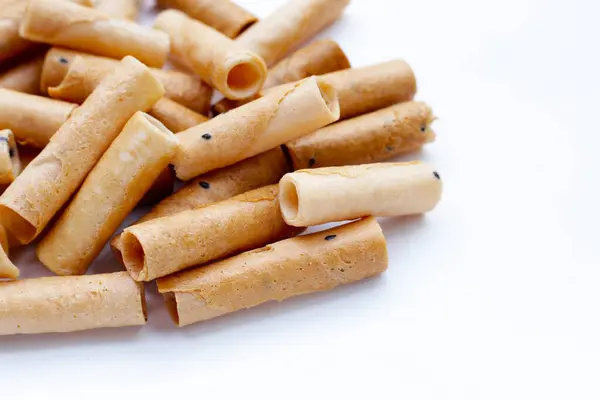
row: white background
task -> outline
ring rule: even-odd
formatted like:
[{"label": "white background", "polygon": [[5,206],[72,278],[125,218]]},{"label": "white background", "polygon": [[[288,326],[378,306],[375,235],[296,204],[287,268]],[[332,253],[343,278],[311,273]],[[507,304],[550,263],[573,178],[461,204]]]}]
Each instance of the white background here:
[{"label": "white background", "polygon": [[[445,183],[444,200],[435,211],[423,218],[381,220],[389,243],[391,265],[385,276],[333,291],[260,307],[182,329],[174,328],[153,286],[149,287],[150,321],[146,327],[0,339],[0,399],[105,398],[109,393],[134,399],[147,392],[170,398],[228,398],[535,399],[600,399],[600,253],[598,229],[600,221],[598,95],[600,77],[598,2],[581,0],[417,0],[354,0],[341,21],[326,32],[345,48],[354,67],[404,57],[417,73],[420,99],[430,103],[439,119],[434,125],[439,140],[420,153],[406,159],[421,158],[436,165]],[[275,9],[283,0],[238,1],[261,17]],[[28,277],[44,274],[29,252],[15,258]],[[106,251],[91,271],[102,272],[119,269]]]}]

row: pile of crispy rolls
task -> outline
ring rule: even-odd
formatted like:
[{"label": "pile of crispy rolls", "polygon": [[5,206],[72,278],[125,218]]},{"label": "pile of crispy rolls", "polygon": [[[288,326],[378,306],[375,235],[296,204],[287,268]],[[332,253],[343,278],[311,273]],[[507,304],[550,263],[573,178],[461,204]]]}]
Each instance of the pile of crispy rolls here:
[{"label": "pile of crispy rolls", "polygon": [[[430,126],[435,119],[429,106],[415,101],[416,79],[409,65],[400,59],[354,68],[336,41],[314,37],[341,17],[350,0],[290,0],[262,20],[230,0],[157,0],[158,14],[152,28],[137,24],[140,0],[0,0],[0,316],[0,335],[65,332],[99,328],[143,325],[147,323],[144,283],[155,280],[176,325],[180,327],[272,301],[324,290],[384,273],[388,265],[386,240],[376,218],[421,214],[433,210],[441,198],[442,184],[437,170],[423,162],[388,162],[394,157],[415,152],[436,138]],[[20,269],[9,259],[9,248],[34,245],[39,261],[56,276],[19,280]],[[87,270],[108,243],[115,254],[115,273],[88,275]],[[138,206],[152,208],[140,220],[119,231],[127,216]],[[331,229],[305,229],[331,222]]]}]

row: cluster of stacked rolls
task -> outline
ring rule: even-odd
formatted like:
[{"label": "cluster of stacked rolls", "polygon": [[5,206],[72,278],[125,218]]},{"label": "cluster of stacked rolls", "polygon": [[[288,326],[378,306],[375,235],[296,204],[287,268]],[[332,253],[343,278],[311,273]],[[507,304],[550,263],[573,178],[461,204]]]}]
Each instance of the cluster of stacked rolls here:
[{"label": "cluster of stacked rolls", "polygon": [[[152,28],[136,24],[140,0],[0,0],[0,242],[0,335],[70,331],[146,324],[144,283],[155,279],[176,324],[182,326],[261,304],[354,282],[383,272],[388,267],[386,241],[375,217],[411,215],[431,211],[441,199],[441,178],[432,166],[419,162],[400,163],[382,162],[402,154],[413,152],[435,139],[431,108],[414,100],[416,79],[409,65],[400,59],[354,69],[338,44],[331,39],[309,40],[341,17],[350,0],[291,0],[262,20],[230,0],[156,0],[159,12]],[[9,246],[35,246],[37,256],[48,270],[59,276],[19,280],[19,269],[8,259]],[[86,276],[89,267],[109,241],[123,272]],[[153,204],[151,211],[120,233],[117,229],[139,204]],[[331,222],[343,223],[333,228],[304,235],[305,228]],[[225,97],[211,106],[215,90]],[[174,194],[174,180],[184,181]],[[164,69],[168,59],[175,68]]]}]

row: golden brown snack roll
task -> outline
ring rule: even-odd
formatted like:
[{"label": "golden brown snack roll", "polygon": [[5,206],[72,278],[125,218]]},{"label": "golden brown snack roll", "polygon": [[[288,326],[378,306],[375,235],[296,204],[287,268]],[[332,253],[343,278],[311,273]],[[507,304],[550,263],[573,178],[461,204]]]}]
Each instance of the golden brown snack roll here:
[{"label": "golden brown snack roll", "polygon": [[295,296],[332,289],[337,286],[358,281],[384,272],[388,266],[387,245],[382,231],[375,218],[368,218],[320,232],[285,240],[208,265],[158,280],[158,288],[165,298],[166,304],[176,325],[180,327],[258,305],[270,301],[281,301]]},{"label": "golden brown snack roll", "polygon": [[302,230],[286,225],[281,216],[279,205],[277,184],[244,193],[227,200],[196,209],[148,221],[125,229],[121,237],[122,255],[125,266],[134,279],[141,281],[149,281],[195,265],[199,265],[210,261],[262,246],[269,243],[298,234]]},{"label": "golden brown snack roll", "polygon": [[[410,66],[402,60],[395,60],[364,67],[346,69],[318,76],[318,79],[332,86],[338,94],[340,106],[340,116],[341,120],[367,113],[398,103],[412,100],[417,90],[416,78]],[[227,99],[219,101],[213,108],[214,112],[219,113],[228,111],[246,103],[248,101],[235,102]],[[270,91],[281,90],[292,85],[288,83],[264,90],[260,95],[267,95]]]},{"label": "golden brown snack roll", "polygon": [[[210,204],[228,199],[239,194],[265,186],[278,183],[281,177],[289,171],[288,161],[280,148],[276,148],[228,167],[213,171],[192,180],[172,195],[164,199],[149,212],[136,222],[136,224],[171,215],[184,211],[200,208]],[[118,259],[122,261],[120,235],[116,235],[111,241],[111,246]]]},{"label": "golden brown snack roll", "polygon": [[152,107],[164,94],[164,88],[154,77],[148,68],[132,57],[125,57],[118,67],[108,75],[87,99],[59,129],[50,142],[42,151],[23,171],[0,197],[0,223],[23,244],[31,243],[83,182],[87,175],[129,119],[138,111],[145,111]]},{"label": "golden brown snack roll", "polygon": [[[61,48],[52,48],[46,55],[41,82],[43,92],[53,97],[77,103],[82,103],[103,78],[111,72],[119,65],[119,61],[112,59],[83,53]],[[193,75],[177,71],[151,68],[151,72],[155,77],[165,88],[165,97],[185,106],[201,114],[207,115],[210,108],[210,103],[213,91],[208,85]]]},{"label": "golden brown snack roll", "polygon": [[88,175],[79,190],[53,227],[37,246],[37,254],[40,261],[53,272],[60,275],[80,275],[84,273],[122,222],[149,189],[155,180],[168,165],[177,147],[177,140],[173,133],[152,117],[142,112],[137,112],[128,122]]},{"label": "golden brown snack roll", "polygon": [[24,93],[6,89],[0,89],[0,126],[7,128],[12,130],[17,140],[21,144],[41,148],[45,147],[49,143],[51,138],[67,120],[78,106],[72,103]]},{"label": "golden brown snack roll", "polygon": [[190,109],[174,101],[164,97],[155,104],[148,113],[161,122],[170,130],[175,133],[177,133],[188,129],[207,121],[209,118]]},{"label": "golden brown snack roll", "polygon": [[180,11],[174,10],[168,10],[160,13],[155,21],[154,28],[167,33],[171,41],[171,51],[170,56],[178,63],[192,70],[211,86],[219,90],[225,97],[233,99],[240,99],[252,96],[260,90],[264,83],[267,73],[267,66],[260,57],[219,32],[200,22],[190,18]]},{"label": "golden brown snack roll", "polygon": [[267,17],[261,20],[242,33],[236,40],[245,47],[255,52],[263,58],[268,66],[272,66],[283,58],[288,53],[294,50],[338,19],[351,0],[288,0],[282,6]]},{"label": "golden brown snack roll", "polygon": [[134,22],[112,19],[105,13],[92,8],[65,1],[47,0],[30,0],[19,28],[19,33],[23,38],[33,41],[60,46],[113,58],[120,59],[128,55],[133,56],[148,66],[153,67],[162,67],[166,60],[169,49],[169,37],[163,33],[140,25]]},{"label": "golden brown snack roll", "polygon": [[180,147],[173,161],[177,177],[183,180],[188,180],[209,171],[231,165],[312,132],[337,120],[339,116],[339,107],[336,93],[330,85],[319,81],[314,77],[310,77],[284,90],[274,90],[270,94],[229,112],[218,116],[202,124],[178,134],[180,141]]},{"label": "golden brown snack roll", "polygon": [[100,328],[145,325],[147,320],[145,298],[143,285],[134,281],[125,271],[116,273],[84,276],[62,277],[48,277],[10,282],[0,283],[0,335],[49,333],[54,332],[69,332]]},{"label": "golden brown snack roll", "polygon": [[409,101],[327,126],[285,145],[295,170],[301,169],[362,164],[384,161],[388,159],[420,149],[427,143],[433,142],[436,137],[431,125],[435,118],[432,113],[431,108],[424,103]]},{"label": "golden brown snack roll", "polygon": [[418,162],[385,163],[300,170],[286,175],[279,182],[281,211],[286,222],[292,226],[305,227],[331,222],[350,220],[366,216],[402,216],[425,213],[433,210],[440,200],[442,192],[442,183],[439,173],[429,164]]},{"label": "golden brown snack roll", "polygon": [[177,9],[185,13],[192,18],[196,19],[213,28],[232,39],[236,37],[256,22],[258,18],[231,0],[158,0],[157,3],[160,7]]}]

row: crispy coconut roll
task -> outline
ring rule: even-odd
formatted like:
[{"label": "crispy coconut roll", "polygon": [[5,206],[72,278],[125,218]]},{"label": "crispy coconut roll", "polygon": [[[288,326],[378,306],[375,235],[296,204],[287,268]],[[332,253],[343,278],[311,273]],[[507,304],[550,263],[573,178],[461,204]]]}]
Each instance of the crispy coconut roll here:
[{"label": "crispy coconut roll", "polygon": [[37,256],[48,269],[59,275],[80,275],[85,273],[88,267],[100,252],[111,236],[148,190],[159,175],[166,168],[175,152],[177,145],[177,138],[159,122],[143,112],[137,112],[129,121],[89,174],[78,192],[53,227],[37,246]]},{"label": "crispy coconut roll", "polygon": [[135,280],[149,281],[184,269],[265,245],[272,242],[293,236],[299,233],[300,229],[290,227],[283,221],[279,207],[278,192],[276,184],[245,193],[227,200],[200,208],[148,221],[125,229],[121,237],[122,255],[125,266]]},{"label": "crispy coconut roll", "polygon": [[169,37],[162,32],[141,26],[134,22],[112,19],[105,13],[92,8],[65,1],[47,0],[30,0],[18,32],[22,37],[29,40],[60,46],[113,58],[120,59],[128,55],[133,56],[150,67],[163,67],[169,51]]},{"label": "crispy coconut roll", "polygon": [[[278,183],[281,177],[289,171],[289,165],[281,149],[277,148],[227,167],[210,172],[190,181],[174,194],[166,198],[158,204],[147,214],[142,217],[136,224],[163,217],[176,214],[180,212],[200,208],[219,201],[225,200],[248,191],[269,185]],[[111,246],[118,259],[122,260],[121,236],[119,233],[111,241]]]},{"label": "crispy coconut roll", "polygon": [[388,265],[386,241],[381,229],[374,217],[362,220],[324,231],[281,241],[256,250],[247,252],[231,258],[158,280],[158,288],[163,295],[174,322],[180,327],[258,305],[270,301],[278,301],[304,294],[332,289],[340,285],[355,282],[384,272]]},{"label": "crispy coconut roll", "polygon": [[287,174],[280,181],[280,198],[281,210],[286,223],[295,226],[304,227],[326,223],[355,219],[366,216],[401,216],[425,213],[434,209],[441,198],[442,186],[440,176],[432,166],[419,162],[407,163],[384,163],[353,166],[332,167],[302,170]]},{"label": "crispy coconut roll", "polygon": [[357,117],[336,123],[320,129],[313,133],[286,144],[285,146],[295,169],[300,169],[361,164],[380,162],[394,157],[421,149],[426,143],[434,142],[436,136],[430,125],[435,120],[430,107],[424,103],[409,101]]},{"label": "crispy coconut roll", "polygon": [[86,276],[68,277],[48,277],[11,282],[0,283],[0,335],[29,334],[59,332],[70,332],[100,328],[145,325],[147,319],[144,290],[143,285],[134,281],[125,271],[116,273]]},{"label": "crispy coconut roll", "polygon": [[178,134],[180,146],[173,163],[178,178],[188,180],[206,172],[227,166],[271,149],[316,130],[337,120],[339,116],[339,106],[336,93],[331,86],[312,77],[283,90],[274,91],[268,95]]},{"label": "crispy coconut roll", "polygon": [[171,41],[171,57],[181,64],[197,73],[202,79],[218,90],[226,97],[232,99],[242,99],[252,96],[260,90],[264,83],[267,73],[267,67],[263,60],[257,55],[210,27],[190,18],[180,11],[174,10],[167,10],[159,14],[154,25],[156,29],[168,33]]},{"label": "crispy coconut roll", "polygon": [[256,22],[258,18],[231,0],[158,0],[157,2],[160,7],[177,9],[185,13],[192,18],[196,19],[213,28],[233,39]]},{"label": "crispy coconut roll", "polygon": [[121,63],[96,89],[60,128],[51,141],[17,178],[0,197],[0,223],[25,245],[35,239],[48,223],[80,186],[89,172],[100,158],[129,119],[138,111],[148,110],[163,96],[164,90],[161,84],[156,80],[147,67],[132,57],[125,57]]},{"label": "crispy coconut roll", "polygon": [[[41,82],[42,91],[53,97],[77,103],[82,103],[103,78],[111,72],[119,65],[119,61],[104,57],[96,56],[61,48],[52,48],[46,55]],[[151,72],[164,87],[166,97],[203,115],[208,115],[213,89],[193,75],[173,70],[162,70],[151,67]],[[74,61],[77,56],[81,59],[74,66]]]},{"label": "crispy coconut roll", "polygon": [[281,7],[266,18],[256,23],[240,35],[236,40],[245,47],[255,52],[263,58],[269,67],[274,65],[290,52],[294,50],[338,19],[351,0],[289,0]]}]

